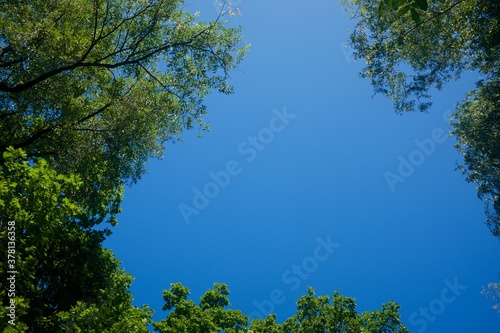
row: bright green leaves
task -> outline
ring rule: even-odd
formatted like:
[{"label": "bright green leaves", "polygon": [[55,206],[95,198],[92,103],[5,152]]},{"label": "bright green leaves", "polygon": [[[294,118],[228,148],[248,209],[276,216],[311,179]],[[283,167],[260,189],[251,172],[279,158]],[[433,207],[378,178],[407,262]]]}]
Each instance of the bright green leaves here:
[{"label": "bright green leaves", "polygon": [[[19,321],[19,317],[28,316],[30,311],[29,306],[29,302],[25,298],[21,297],[14,297],[15,305],[15,313],[16,317],[12,323],[7,322],[12,318],[7,315],[11,313],[7,306],[0,306],[0,327],[3,333],[14,333],[27,332],[29,328],[23,321]],[[13,322],[16,325],[12,325]]]},{"label": "bright green leaves", "polygon": [[364,312],[361,318],[362,326],[366,332],[389,332],[406,333],[410,331],[405,327],[403,325],[400,320],[400,316],[399,312],[400,306],[392,301],[388,303],[383,304],[381,310],[376,310],[372,312]]},{"label": "bright green leaves", "polygon": [[225,284],[214,284],[214,289],[208,290],[200,299],[199,306],[186,298],[190,291],[179,283],[174,283],[169,291],[164,291],[165,304],[164,309],[171,310],[167,318],[159,322],[153,323],[154,328],[161,333],[188,332],[213,333],[223,332],[274,333],[310,333],[337,332],[341,333],[360,332],[372,332],[405,333],[409,331],[400,323],[399,306],[392,302],[383,305],[381,310],[360,314],[355,311],[356,304],[353,298],[341,296],[337,292],[332,296],[315,296],[313,288],[308,288],[308,293],[300,298],[297,302],[297,313],[281,324],[276,323],[276,314],[269,315],[264,319],[254,319],[246,329],[247,318],[238,311],[223,309],[230,304],[228,300],[229,291]]},{"label": "bright green leaves", "polygon": [[229,291],[226,285],[222,284],[214,284],[214,289],[209,289],[200,299],[200,304],[196,305],[193,301],[187,299],[190,290],[179,283],[172,283],[170,290],[164,290],[163,296],[165,303],[162,309],[171,311],[165,320],[153,323],[153,327],[161,333],[193,332],[206,333],[225,332],[229,333],[246,332],[247,317],[238,310],[225,309],[225,307],[230,305],[228,298]]},{"label": "bright green leaves", "polygon": [[[108,250],[103,249],[101,245],[105,231],[97,231],[87,227],[87,214],[79,201],[78,190],[82,183],[78,177],[60,174],[51,168],[47,162],[41,159],[32,164],[28,163],[23,152],[9,147],[3,155],[5,161],[0,170],[0,180],[3,185],[0,194],[0,246],[7,249],[7,223],[15,223],[15,269],[19,277],[16,281],[16,296],[23,298],[16,316],[20,326],[27,325],[30,331],[57,331],[62,317],[57,317],[53,314],[69,311],[79,302],[83,302],[88,306],[94,305],[101,310],[104,303],[110,306],[117,307],[132,301],[127,289],[132,279],[127,275],[123,280],[124,273],[118,270],[119,263]],[[5,282],[8,269],[7,251],[0,251],[0,277]],[[8,304],[9,300],[6,288],[1,288],[0,295],[3,304]],[[120,280],[119,288],[109,290]],[[29,311],[22,310],[29,307]]]},{"label": "bright green leaves", "polygon": [[219,308],[223,308],[230,305],[228,300],[229,290],[225,284],[214,284],[214,289],[207,291],[200,299],[200,306],[202,309]]},{"label": "bright green leaves", "polygon": [[172,283],[170,290],[163,291],[163,298],[166,304],[162,308],[162,310],[171,310],[175,307],[185,302],[187,297],[190,293],[188,288],[183,286],[181,283]]},{"label": "bright green leaves", "polygon": [[356,305],[353,298],[342,296],[336,291],[332,297],[326,296],[314,296],[314,290],[308,288],[308,294],[301,297],[298,301],[297,314],[288,319],[283,325],[289,327],[295,327],[295,332],[322,332],[326,331],[337,332],[357,332],[361,331],[374,332],[382,331],[403,333],[409,331],[400,323],[399,307],[384,304],[382,311],[375,311],[371,313],[366,312],[362,314],[357,313],[355,309]]}]

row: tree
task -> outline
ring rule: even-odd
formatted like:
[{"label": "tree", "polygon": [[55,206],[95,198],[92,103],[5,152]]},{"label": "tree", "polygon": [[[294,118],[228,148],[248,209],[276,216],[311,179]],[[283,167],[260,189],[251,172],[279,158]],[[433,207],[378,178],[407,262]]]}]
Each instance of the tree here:
[{"label": "tree", "polygon": [[[72,199],[72,194],[83,184],[77,176],[57,174],[42,158],[31,166],[26,160],[26,155],[23,151],[9,148],[3,155],[5,161],[0,170],[0,247],[8,251],[0,250],[0,275],[2,283],[14,278],[12,288],[0,288],[1,310],[0,328],[4,331],[41,332],[78,331],[63,329],[70,327],[89,328],[89,318],[81,320],[92,311],[100,315],[93,320],[101,326],[93,328],[95,332],[107,332],[107,328],[120,323],[122,317],[132,314],[141,318],[141,322],[151,316],[148,310],[135,308],[131,304],[131,296],[128,288],[131,282],[131,277],[118,268],[119,262],[110,251],[103,248],[101,243],[104,238],[103,232],[80,224],[80,218],[87,214],[82,207]],[[9,317],[11,303],[14,302],[15,317]],[[85,333],[93,331],[84,328]]]},{"label": "tree", "polygon": [[101,291],[98,297],[99,301],[94,303],[90,303],[83,301],[79,301],[67,311],[62,311],[57,314],[57,321],[59,324],[58,332],[110,333],[121,333],[125,332],[144,333],[150,333],[148,326],[151,324],[154,311],[147,306],[137,307],[132,305],[133,298],[129,289],[132,282],[132,276],[126,273],[121,269],[115,269],[110,278],[110,282],[105,289]]},{"label": "tree", "polygon": [[[399,113],[417,110],[425,111],[431,106],[429,89],[434,88],[441,89],[447,81],[457,79],[464,70],[477,70],[488,78],[498,75],[500,56],[500,23],[498,19],[500,12],[500,3],[496,1],[450,0],[434,1],[427,5],[409,6],[420,1],[411,2],[407,5],[398,5],[406,1],[392,1],[393,5],[390,10],[380,11],[380,3],[367,0],[344,1],[350,9],[354,19],[359,20],[350,38],[356,59],[366,59],[366,65],[360,76],[370,78],[376,93],[382,93],[394,102],[395,110]],[[418,24],[405,15],[401,15],[409,8],[418,14]]]},{"label": "tree", "polygon": [[453,115],[453,133],[457,138],[456,148],[464,157],[464,164],[459,167],[467,177],[468,181],[477,184],[479,197],[485,202],[487,219],[486,223],[494,236],[500,237],[500,107],[500,77],[485,82],[480,82],[477,89],[470,93],[466,100],[459,105]]},{"label": "tree", "polygon": [[230,304],[228,299],[229,291],[225,284],[214,284],[214,289],[210,289],[201,297],[198,305],[187,299],[190,290],[179,283],[173,283],[169,291],[164,291],[163,295],[165,302],[163,309],[171,311],[165,320],[153,323],[154,328],[161,333],[188,332],[213,333],[223,332],[270,333],[358,332],[383,333],[403,333],[408,331],[400,321],[399,306],[392,302],[383,305],[381,310],[359,314],[355,311],[356,304],[353,298],[342,296],[335,292],[333,297],[325,296],[315,297],[313,288],[308,288],[308,293],[300,298],[297,303],[297,313],[281,324],[277,323],[275,314],[270,314],[264,319],[254,319],[247,328],[247,316],[241,314],[240,310],[223,309]]},{"label": "tree", "polygon": [[378,310],[371,312],[357,313],[355,309],[356,306],[354,298],[342,296],[336,291],[332,297],[328,296],[320,296],[316,297],[313,289],[309,287],[307,295],[302,296],[297,302],[297,313],[281,324],[276,324],[276,315],[270,315],[265,320],[259,319],[252,321],[249,332],[256,333],[279,333],[283,332],[296,333],[351,332],[390,333],[388,332],[400,333],[409,332],[400,321],[399,306],[392,301],[382,305],[382,310]]},{"label": "tree", "polygon": [[477,71],[482,77],[476,87],[456,109],[453,115],[453,132],[457,137],[456,149],[464,155],[464,162],[460,167],[469,182],[474,182],[478,188],[478,196],[485,201],[487,224],[495,236],[500,237],[500,142],[500,120],[498,113],[500,69],[500,1],[464,0],[425,1],[384,0],[378,3],[366,0],[343,1],[350,6],[353,16],[358,22],[351,36],[351,44],[355,51],[355,58],[365,58],[367,64],[360,76],[369,77],[376,93],[380,93],[392,99],[397,113],[417,110],[426,111],[430,108],[431,89],[441,89],[448,81],[458,79],[463,71]]},{"label": "tree", "polygon": [[[247,47],[241,44],[240,28],[229,28],[223,16],[232,12],[224,11],[212,22],[202,22],[193,14],[182,10],[183,1],[179,0],[71,0],[25,1],[7,0],[0,3],[0,243],[8,252],[1,251],[0,275],[3,282],[16,278],[15,290],[1,289],[0,326],[7,331],[52,332],[144,332],[151,321],[152,310],[134,307],[129,289],[132,277],[119,268],[119,262],[110,251],[102,248],[102,240],[111,233],[109,227],[96,226],[105,220],[115,225],[125,185],[136,182],[145,171],[145,164],[149,158],[162,156],[165,141],[179,139],[181,131],[197,126],[202,130],[209,128],[202,120],[206,110],[202,100],[212,90],[230,94],[233,88],[228,84],[229,73],[241,60]],[[11,302],[15,303],[15,326],[7,322]]]},{"label": "tree", "polygon": [[228,298],[229,291],[226,285],[222,284],[214,284],[214,289],[209,289],[200,299],[199,306],[192,301],[186,299],[189,294],[189,289],[185,287],[180,283],[172,283],[170,290],[163,291],[163,296],[165,303],[163,310],[171,311],[166,319],[153,323],[153,328],[161,333],[193,332],[202,333],[224,332],[229,333],[245,332],[248,318],[238,310],[225,309],[225,307],[230,305]]},{"label": "tree", "polygon": [[231,94],[232,88],[228,83],[229,71],[239,63],[247,47],[241,45],[240,28],[227,28],[222,16],[209,23],[200,22],[196,16],[180,9],[182,0],[118,0],[69,0],[23,1],[8,0],[0,2],[0,154],[10,146],[23,149],[31,161],[43,158],[61,174],[79,174],[83,182],[79,189],[79,197],[90,217],[86,222],[90,227],[108,219],[114,225],[121,200],[121,186],[137,181],[145,171],[145,164],[150,157],[162,157],[165,141],[179,138],[181,131],[196,126],[203,130],[209,126],[202,121],[206,110],[202,100],[212,89]]}]

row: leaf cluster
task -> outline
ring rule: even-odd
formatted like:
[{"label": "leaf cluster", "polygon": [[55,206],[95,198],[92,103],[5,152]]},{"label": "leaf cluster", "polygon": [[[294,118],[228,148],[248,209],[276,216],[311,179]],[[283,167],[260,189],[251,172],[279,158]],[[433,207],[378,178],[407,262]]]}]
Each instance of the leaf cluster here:
[{"label": "leaf cluster", "polygon": [[259,319],[252,321],[249,332],[256,333],[320,333],[330,332],[345,333],[353,332],[380,333],[385,332],[404,333],[410,331],[400,322],[399,306],[392,301],[382,305],[382,309],[371,312],[364,312],[360,314],[356,310],[356,304],[354,298],[343,296],[336,291],[333,296],[320,296],[316,297],[313,289],[309,286],[307,294],[301,297],[297,302],[297,313],[281,324],[276,324],[276,315],[269,315],[265,320]]},{"label": "leaf cluster", "polygon": [[420,11],[426,11],[428,8],[428,4],[427,0],[385,0],[380,3],[379,10],[379,16],[385,15],[389,11],[396,11],[398,16],[401,17],[405,15],[410,12],[412,20],[417,24],[421,22],[420,15]]},{"label": "leaf cluster", "polygon": [[[127,290],[132,278],[117,268],[119,263],[110,251],[103,248],[101,244],[104,238],[104,231],[98,231],[81,224],[80,217],[87,215],[83,207],[72,196],[82,184],[78,176],[58,174],[42,159],[31,165],[26,160],[26,155],[22,150],[10,148],[3,155],[5,162],[0,169],[0,246],[6,250],[12,237],[7,236],[14,222],[15,268],[11,268],[7,259],[8,251],[0,251],[0,275],[2,281],[6,281],[10,271],[16,270],[16,327],[26,329],[31,332],[44,332],[65,331],[65,327],[78,325],[67,322],[71,313],[74,318],[77,311],[83,316],[88,309],[95,308],[101,316],[106,315],[105,308],[129,306],[131,311],[139,311],[131,308],[131,295]],[[10,301],[7,288],[1,288],[0,297],[2,304],[7,305]],[[0,329],[12,326],[7,323],[8,316],[2,315]],[[107,321],[109,326],[114,323],[119,316],[113,315]],[[99,317],[99,322],[102,327],[106,327],[103,317]],[[6,313],[6,308],[2,306],[2,314]],[[106,332],[105,328],[95,332]]]},{"label": "leaf cluster", "polygon": [[458,105],[452,116],[453,133],[457,139],[455,146],[464,158],[464,163],[458,167],[466,176],[467,181],[477,184],[478,197],[484,201],[487,219],[486,223],[494,236],[500,237],[500,108],[500,77],[490,81],[483,81],[478,84],[478,88],[471,92],[463,102]]},{"label": "leaf cluster", "polygon": [[[476,183],[479,197],[485,202],[487,218],[486,222],[494,235],[500,238],[500,189],[499,136],[500,120],[498,114],[500,66],[500,2],[463,0],[427,1],[382,0],[377,6],[375,2],[364,0],[345,1],[352,7],[353,17],[359,21],[351,35],[351,44],[355,51],[355,57],[366,59],[366,66],[359,75],[370,79],[376,93],[380,93],[393,100],[395,111],[399,114],[413,110],[427,111],[431,106],[431,94],[434,89],[441,90],[447,82],[458,79],[465,70],[479,72],[481,78],[476,87],[455,110],[452,124],[457,140],[456,148],[465,158],[460,168],[470,182]],[[411,12],[411,20],[406,16]]]},{"label": "leaf cluster", "polygon": [[[394,104],[395,111],[399,113],[416,110],[425,111],[429,109],[432,89],[440,90],[446,82],[457,79],[464,70],[476,70],[489,77],[498,71],[500,56],[499,40],[500,32],[499,12],[500,6],[497,2],[450,0],[429,2],[426,7],[421,1],[412,2],[396,1],[390,2],[390,8],[384,0],[382,5],[366,0],[352,0],[348,2],[353,16],[358,22],[351,36],[351,45],[355,51],[354,55],[356,59],[365,59],[366,67],[362,70],[361,75],[370,79],[376,93],[380,93],[390,98]],[[418,15],[418,19],[408,19],[404,12],[413,9]],[[385,8],[380,14],[380,8]]]},{"label": "leaf cluster", "polygon": [[202,130],[209,129],[202,117],[207,113],[203,101],[209,92],[216,90],[223,93],[232,93],[232,87],[228,84],[229,73],[241,60],[247,48],[241,42],[240,28],[228,28],[219,19],[206,23],[197,21],[195,15],[181,10],[182,1],[173,0],[121,1],[100,0],[90,1],[51,0],[39,2],[3,1],[0,6],[0,152],[10,146],[23,149],[32,161],[43,158],[59,172],[79,174],[83,182],[79,189],[82,202],[86,201],[86,210],[92,212],[93,220],[87,222],[93,226],[106,220],[115,225],[121,199],[120,187],[136,182],[146,171],[145,167],[149,158],[162,158],[164,151],[164,143],[169,140],[178,140],[182,131],[196,126]]},{"label": "leaf cluster", "polygon": [[246,327],[248,318],[244,315],[239,310],[225,309],[225,307],[230,305],[228,298],[229,290],[225,284],[214,284],[214,289],[210,289],[201,297],[198,305],[192,301],[186,299],[190,291],[180,283],[172,283],[170,290],[163,291],[163,296],[165,303],[162,309],[170,311],[166,319],[153,323],[153,328],[161,333],[194,332],[205,333],[224,332],[229,333],[246,332]]}]

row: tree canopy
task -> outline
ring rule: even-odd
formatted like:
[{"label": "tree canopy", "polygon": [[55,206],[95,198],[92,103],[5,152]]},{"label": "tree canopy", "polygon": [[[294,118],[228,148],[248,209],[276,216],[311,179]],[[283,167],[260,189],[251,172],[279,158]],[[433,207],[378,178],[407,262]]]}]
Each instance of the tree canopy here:
[{"label": "tree canopy", "polygon": [[478,195],[486,204],[487,225],[495,236],[500,237],[500,108],[500,76],[489,81],[481,81],[476,89],[470,93],[464,101],[459,104],[453,116],[453,132],[457,138],[456,148],[464,157],[464,164],[459,167],[470,182],[477,184]]},{"label": "tree canopy", "polygon": [[[26,160],[26,153],[10,148],[3,154],[5,163],[0,169],[0,244],[3,250],[10,247],[11,251],[0,251],[0,275],[2,281],[8,281],[9,276],[15,278],[15,288],[12,292],[6,288],[0,289],[0,297],[2,301],[0,325],[2,329],[35,332],[75,331],[69,327],[78,327],[87,333],[92,331],[83,329],[88,321],[81,319],[93,312],[99,313],[99,317],[92,316],[102,329],[95,328],[94,332],[107,332],[108,328],[118,325],[124,317],[134,313],[136,317],[148,318],[148,310],[131,307],[132,298],[128,289],[132,278],[118,267],[119,262],[110,251],[103,248],[101,243],[104,238],[103,232],[80,224],[81,218],[87,216],[84,208],[72,199],[72,195],[83,183],[77,176],[59,174],[48,166],[47,162],[41,159],[31,166]],[[14,325],[8,324],[8,308],[11,298],[15,300],[16,316]],[[16,246],[7,247],[10,241]]]},{"label": "tree canopy", "polygon": [[[145,165],[149,158],[162,158],[165,141],[180,139],[182,130],[196,128],[206,131],[204,98],[211,92],[232,93],[228,74],[242,59],[248,47],[242,43],[241,28],[230,28],[223,11],[211,22],[202,22],[198,16],[182,9],[183,0],[95,0],[91,1],[77,0],[21,1],[9,0],[0,2],[0,243],[7,252],[1,251],[1,281],[17,278],[14,290],[2,288],[0,295],[2,301],[0,326],[7,331],[52,332],[147,332],[152,310],[134,307],[129,289],[132,277],[119,268],[119,261],[101,245],[111,228],[97,225],[106,221],[114,225],[119,212],[124,186],[135,182],[146,172]],[[8,324],[9,302],[15,303],[15,325]]]},{"label": "tree canopy", "polygon": [[[392,5],[386,10],[380,11],[381,3],[365,0],[344,1],[357,23],[351,35],[351,41],[356,59],[365,59],[366,65],[360,76],[370,78],[376,93],[381,93],[393,100],[395,109],[398,113],[417,110],[426,111],[430,106],[430,88],[441,89],[446,82],[457,79],[464,70],[476,70],[490,79],[498,74],[500,55],[499,41],[500,37],[500,23],[498,19],[500,12],[500,4],[496,1],[450,0],[429,2],[428,6],[411,6],[411,4],[424,2],[391,1]],[[419,15],[413,20],[403,14],[409,9]]]},{"label": "tree canopy", "polygon": [[309,287],[308,292],[297,301],[297,313],[292,316],[282,323],[276,323],[276,314],[270,314],[264,319],[254,319],[247,325],[248,317],[242,314],[239,310],[225,309],[230,303],[228,298],[229,290],[225,284],[214,284],[214,289],[209,289],[200,299],[199,305],[187,299],[190,290],[179,283],[172,283],[170,290],[165,290],[163,295],[165,302],[163,309],[170,311],[166,319],[153,324],[154,328],[161,333],[193,332],[208,333],[222,332],[233,333],[241,332],[248,333],[290,333],[341,332],[400,333],[409,332],[400,321],[399,306],[392,301],[382,305],[382,309],[360,314],[355,310],[356,305],[354,298],[342,296],[336,291],[333,296],[315,296],[314,290]]},{"label": "tree canopy", "polygon": [[458,79],[464,71],[476,71],[481,77],[476,88],[457,107],[453,115],[453,133],[457,138],[456,148],[465,158],[460,168],[470,182],[474,182],[478,188],[478,196],[485,202],[488,225],[495,236],[500,236],[500,145],[500,119],[498,113],[500,66],[500,1],[451,0],[437,1],[413,0],[385,0],[378,2],[363,0],[343,1],[357,22],[351,36],[351,43],[356,59],[365,59],[366,65],[359,75],[370,79],[376,93],[381,93],[392,100],[397,113],[419,110],[428,111],[431,106],[431,94],[442,89],[447,82]]},{"label": "tree canopy", "polygon": [[228,297],[229,291],[226,285],[222,284],[214,284],[214,289],[207,290],[205,294],[201,297],[198,305],[192,301],[186,299],[190,291],[180,283],[172,283],[170,290],[163,291],[163,297],[165,304],[162,309],[170,311],[166,319],[153,324],[154,329],[162,333],[193,332],[205,333],[218,332],[236,333],[237,332],[245,332],[248,318],[238,310],[224,309],[230,305]]},{"label": "tree canopy", "polygon": [[279,333],[283,332],[304,333],[310,333],[337,332],[341,333],[356,332],[364,332],[368,333],[383,332],[404,333],[410,331],[400,322],[399,306],[392,301],[382,305],[382,309],[369,312],[357,313],[355,299],[351,297],[342,296],[336,291],[333,296],[316,296],[313,288],[309,287],[307,294],[302,296],[297,302],[297,313],[281,324],[276,324],[276,315],[270,315],[264,320],[258,319],[251,322],[249,333]]},{"label": "tree canopy", "polygon": [[79,174],[83,182],[79,189],[81,199],[90,215],[88,225],[95,225],[107,219],[114,225],[121,197],[119,187],[138,180],[144,172],[148,158],[162,156],[165,141],[179,138],[181,131],[198,126],[202,130],[207,128],[202,116],[207,112],[202,100],[212,89],[231,94],[232,88],[228,82],[229,71],[239,63],[246,51],[239,28],[229,28],[221,16],[211,22],[201,22],[194,14],[181,10],[182,0],[117,1],[101,0],[88,1],[50,0],[46,1],[1,1],[0,7],[0,151],[5,151],[7,147],[22,148],[31,160],[43,158],[59,172]]},{"label": "tree canopy", "polygon": [[[176,282],[163,293],[165,318],[157,322],[152,321],[153,310],[147,306],[135,307],[130,289],[133,277],[120,268],[120,261],[102,243],[111,230],[101,222],[116,224],[125,185],[136,182],[146,171],[145,165],[149,159],[163,157],[165,141],[179,139],[184,130],[196,127],[200,130],[209,129],[203,118],[207,111],[202,101],[211,92],[232,93],[228,75],[241,61],[247,49],[242,42],[241,29],[228,26],[223,13],[210,22],[202,22],[198,16],[182,9],[183,0],[65,0],[25,1],[8,0],[0,2],[0,246],[9,250],[0,252],[0,277],[3,282],[15,279],[15,289],[1,288],[0,329],[6,332],[91,332],[99,333],[148,332],[151,325],[157,332],[290,332],[408,332],[400,321],[399,306],[391,301],[376,311],[357,313],[355,299],[335,293],[331,296],[316,296],[312,287],[297,301],[297,313],[282,323],[277,323],[275,314],[250,322],[240,310],[230,309],[229,290],[225,284],[216,284],[203,295],[198,303],[188,300],[189,289]],[[405,10],[412,13],[412,21],[419,25],[427,20],[427,9],[420,0],[414,0],[400,9],[401,2],[385,1],[385,5],[377,7],[378,12],[397,19],[403,26]],[[440,82],[461,66],[452,61],[430,81]],[[464,106],[464,110],[474,109],[474,98],[496,99],[484,88],[471,97],[471,103]],[[380,83],[401,89],[404,82],[387,78]],[[479,154],[492,154],[488,151],[471,151],[471,161]],[[378,52],[367,47],[360,56]],[[487,39],[478,41],[478,45],[494,45]],[[403,109],[414,105],[404,100],[400,104]],[[464,149],[468,149],[470,141],[464,140]],[[379,62],[374,69],[380,69],[385,65]],[[370,7],[370,2],[355,2]],[[479,58],[470,64],[482,64]],[[15,315],[10,311],[14,303]]]}]

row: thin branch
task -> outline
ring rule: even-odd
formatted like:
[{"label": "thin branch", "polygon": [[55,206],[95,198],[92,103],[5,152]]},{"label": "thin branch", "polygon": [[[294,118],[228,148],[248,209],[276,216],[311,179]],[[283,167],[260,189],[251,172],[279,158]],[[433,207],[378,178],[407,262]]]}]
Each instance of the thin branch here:
[{"label": "thin branch", "polygon": [[418,23],[412,28],[407,31],[400,36],[398,36],[398,39],[402,39],[415,30],[419,27],[432,20],[437,18],[438,17],[443,15],[450,11],[456,6],[465,1],[463,0],[459,0],[453,4],[448,8],[440,12],[439,12],[432,16]]},{"label": "thin branch", "polygon": [[[32,144],[43,137],[47,134],[56,130],[56,129],[60,129],[65,126],[58,124],[51,126],[47,127],[33,134],[25,140],[23,142],[19,143],[13,145],[15,149],[24,148]],[[101,108],[71,124],[71,126],[81,123],[101,113],[112,105],[111,101]],[[0,146],[0,151],[4,151],[8,146]]]},{"label": "thin branch", "polygon": [[[191,45],[195,40],[214,27],[210,25],[196,34],[187,41],[172,43],[168,43],[154,49],[138,57],[134,58],[133,57],[144,52],[145,50],[136,52],[138,45],[134,45],[134,50],[125,60],[114,63],[102,63],[101,61],[118,54],[124,51],[124,49],[120,50],[116,53],[109,54],[102,58],[92,62],[84,62],[84,61],[98,42],[103,38],[103,36],[99,36],[79,60],[72,64],[53,69],[38,76],[30,81],[12,86],[10,86],[5,82],[0,82],[0,91],[12,93],[18,93],[31,88],[36,85],[60,73],[73,70],[80,67],[89,67],[113,69],[123,66],[138,64],[150,58],[159,53],[171,48]],[[124,23],[124,19],[118,26]],[[113,30],[119,29],[116,26]]]},{"label": "thin branch", "polygon": [[26,59],[26,57],[22,57],[22,58],[15,60],[9,61],[3,62],[5,61],[0,62],[0,68],[4,68],[9,67],[13,65],[21,63],[25,61]]},{"label": "thin branch", "polygon": [[122,130],[121,128],[105,129],[80,128],[71,128],[71,130],[78,131],[95,132],[99,133],[100,132],[116,132]]}]

